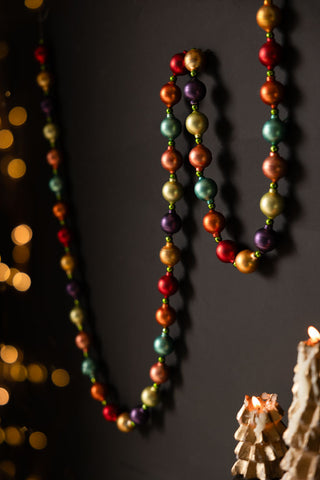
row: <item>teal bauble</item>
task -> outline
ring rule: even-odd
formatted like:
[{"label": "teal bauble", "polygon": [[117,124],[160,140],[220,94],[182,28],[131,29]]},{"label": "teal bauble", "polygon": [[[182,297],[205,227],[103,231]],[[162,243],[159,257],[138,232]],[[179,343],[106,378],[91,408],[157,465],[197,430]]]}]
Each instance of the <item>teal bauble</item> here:
[{"label": "teal bauble", "polygon": [[210,178],[200,177],[194,188],[195,193],[198,199],[207,201],[209,200],[213,200],[217,193],[218,189],[216,182]]},{"label": "teal bauble", "polygon": [[285,136],[286,131],[286,127],[284,123],[285,122],[283,122],[277,118],[272,118],[263,125],[262,134],[265,140],[268,141],[273,144],[277,144],[283,140]]},{"label": "teal bauble", "polygon": [[180,121],[178,119],[171,115],[172,116],[168,116],[161,122],[160,129],[160,130],[163,136],[170,140],[172,140],[179,136],[181,132],[182,128]]},{"label": "teal bauble", "polygon": [[154,341],[154,349],[157,354],[161,356],[165,356],[171,354],[174,348],[174,344],[173,340],[170,336],[166,335],[159,335]]},{"label": "teal bauble", "polygon": [[81,370],[82,369],[82,374],[92,377],[94,376],[96,367],[95,363],[92,359],[88,358],[82,362]]},{"label": "teal bauble", "polygon": [[63,183],[61,178],[57,176],[54,176],[49,182],[49,187],[51,191],[57,193],[61,191],[63,187]]}]

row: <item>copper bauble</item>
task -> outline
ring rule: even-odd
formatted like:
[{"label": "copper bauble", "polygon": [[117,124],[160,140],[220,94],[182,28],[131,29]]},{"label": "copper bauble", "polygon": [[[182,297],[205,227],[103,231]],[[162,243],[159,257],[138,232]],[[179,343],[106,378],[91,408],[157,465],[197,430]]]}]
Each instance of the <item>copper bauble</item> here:
[{"label": "copper bauble", "polygon": [[169,370],[168,366],[163,363],[159,362],[158,362],[152,366],[149,373],[151,379],[154,383],[161,384],[167,381],[169,377]]},{"label": "copper bauble", "polygon": [[168,327],[173,324],[176,318],[176,313],[174,309],[170,306],[167,304],[163,304],[156,312],[156,319],[159,324],[164,327]]},{"label": "copper bauble", "polygon": [[279,82],[274,80],[267,80],[262,86],[260,90],[260,96],[263,102],[269,105],[276,105],[282,101],[284,94],[284,89],[283,85]]},{"label": "copper bauble", "polygon": [[285,160],[276,153],[272,152],[269,157],[265,159],[262,165],[262,169],[265,176],[273,182],[277,182],[281,178],[286,175],[287,169],[287,164]]},{"label": "copper bauble", "polygon": [[212,160],[212,155],[209,149],[206,147],[200,144],[193,148],[192,149],[189,153],[189,161],[192,166],[198,171],[201,171],[208,166],[209,166]]},{"label": "copper bauble", "polygon": [[171,173],[175,173],[181,166],[183,163],[183,159],[181,153],[176,150],[173,146],[168,146],[168,148],[162,155],[161,160],[161,164],[163,168],[167,170]]},{"label": "copper bauble", "polygon": [[162,101],[167,107],[171,107],[178,103],[180,101],[181,97],[181,91],[179,87],[173,82],[169,82],[163,86],[160,91],[160,97]]}]

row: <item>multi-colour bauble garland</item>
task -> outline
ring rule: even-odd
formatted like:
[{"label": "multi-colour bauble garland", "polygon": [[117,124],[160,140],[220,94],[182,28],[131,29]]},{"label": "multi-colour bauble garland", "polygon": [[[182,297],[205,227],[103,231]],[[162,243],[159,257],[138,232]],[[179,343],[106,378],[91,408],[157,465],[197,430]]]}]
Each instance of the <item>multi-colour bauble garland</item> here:
[{"label": "multi-colour bauble garland", "polygon": [[44,96],[40,107],[47,118],[43,133],[51,146],[46,158],[52,169],[53,175],[49,182],[49,187],[56,197],[53,212],[60,224],[58,239],[64,248],[64,254],[61,259],[60,263],[68,278],[66,289],[75,302],[70,312],[70,319],[79,330],[75,340],[77,347],[83,352],[82,371],[92,381],[91,396],[103,404],[103,414],[107,421],[115,421],[120,431],[129,432],[137,425],[145,425],[149,416],[149,410],[160,402],[159,390],[161,385],[169,379],[169,370],[164,358],[174,350],[174,341],[169,335],[169,327],[176,319],[176,312],[169,304],[169,298],[177,292],[179,285],[178,280],[173,276],[174,266],[180,261],[180,251],[173,241],[173,235],[181,229],[182,221],[176,211],[175,203],[183,196],[183,186],[178,182],[176,173],[183,163],[182,155],[175,149],[175,140],[182,131],[181,122],[173,115],[173,106],[181,100],[181,90],[176,84],[177,76],[183,75],[189,72],[190,78],[184,89],[185,98],[190,102],[192,109],[186,120],[186,129],[194,136],[196,145],[189,153],[189,161],[195,169],[198,180],[195,186],[195,193],[198,198],[207,202],[209,210],[203,220],[204,228],[212,234],[217,244],[217,256],[221,261],[234,264],[240,272],[250,273],[256,270],[259,256],[275,247],[276,239],[272,226],[274,218],[280,214],[283,208],[283,199],[277,192],[277,182],[286,172],[286,163],[278,154],[278,144],[282,141],[285,131],[284,123],[279,119],[277,107],[283,96],[283,86],[275,80],[274,67],[279,63],[281,56],[281,46],[276,43],[272,32],[280,20],[280,10],[269,0],[265,0],[257,15],[258,25],[266,31],[267,41],[259,51],[260,62],[267,67],[267,79],[260,92],[262,100],[271,107],[271,118],[263,125],[263,137],[271,143],[270,154],[263,163],[263,172],[272,181],[269,192],[261,197],[260,208],[267,217],[265,226],[256,232],[255,239],[256,251],[246,250],[239,251],[236,243],[230,240],[222,240],[221,233],[225,225],[225,217],[215,210],[214,199],[218,190],[215,181],[204,176],[204,170],[211,163],[212,157],[210,150],[202,144],[202,136],[208,127],[208,119],[199,109],[199,104],[206,94],[206,86],[196,77],[206,61],[202,50],[194,49],[173,56],[170,63],[172,74],[168,83],[161,88],[160,97],[167,107],[166,117],[161,123],[161,132],[168,141],[168,146],[161,158],[161,164],[170,174],[169,180],[163,185],[162,194],[169,205],[169,211],[161,219],[161,228],[166,234],[166,243],[160,251],[160,260],[166,267],[166,273],[158,281],[158,290],[163,296],[162,305],[156,312],[156,320],[163,327],[162,332],[154,341],[154,350],[159,355],[158,360],[151,368],[149,373],[153,384],[145,388],[140,395],[142,404],[129,411],[124,412],[112,402],[107,401],[108,395],[108,386],[101,380],[102,376],[99,366],[89,353],[94,351],[91,338],[84,326],[88,327],[84,310],[82,306],[80,284],[74,279],[77,262],[71,248],[72,239],[68,210],[63,191],[63,181],[59,169],[62,159],[60,151],[56,147],[59,131],[52,118],[53,106],[51,95],[52,76],[47,67],[48,52],[42,37],[35,51],[35,58],[39,62],[41,70],[37,78],[37,83],[42,89]]}]

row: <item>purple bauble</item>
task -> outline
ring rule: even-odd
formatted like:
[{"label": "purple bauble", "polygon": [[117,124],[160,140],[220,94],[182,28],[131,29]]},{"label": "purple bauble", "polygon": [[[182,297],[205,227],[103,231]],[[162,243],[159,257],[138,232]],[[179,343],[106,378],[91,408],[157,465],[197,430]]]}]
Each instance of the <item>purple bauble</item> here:
[{"label": "purple bauble", "polygon": [[40,104],[42,110],[44,114],[49,115],[51,114],[52,110],[53,107],[52,102],[50,98],[45,98],[47,99],[42,100]]},{"label": "purple bauble", "polygon": [[195,104],[202,100],[205,97],[206,93],[206,89],[205,85],[198,79],[196,78],[192,80],[191,80],[185,85],[184,89],[184,93],[185,97],[191,104]]},{"label": "purple bauble", "polygon": [[178,232],[180,229],[182,224],[181,219],[179,215],[173,211],[170,211],[170,212],[164,215],[161,220],[161,227],[164,232],[171,235]]},{"label": "purple bauble", "polygon": [[264,253],[270,251],[274,249],[276,245],[277,235],[275,231],[270,227],[269,226],[265,226],[265,227],[258,230],[255,234],[254,241],[257,248]]},{"label": "purple bauble", "polygon": [[76,299],[78,296],[80,288],[79,289],[79,285],[75,280],[71,280],[66,286],[66,290],[69,295],[73,298]]},{"label": "purple bauble", "polygon": [[149,411],[147,410],[145,410],[141,407],[135,407],[137,408],[133,408],[130,413],[130,417],[133,422],[138,425],[143,425],[148,421],[149,415]]}]

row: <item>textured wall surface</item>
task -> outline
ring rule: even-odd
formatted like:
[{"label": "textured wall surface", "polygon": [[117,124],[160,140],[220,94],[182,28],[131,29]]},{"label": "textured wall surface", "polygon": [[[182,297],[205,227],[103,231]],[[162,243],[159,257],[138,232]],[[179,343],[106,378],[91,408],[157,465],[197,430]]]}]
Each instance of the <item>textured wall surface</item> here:
[{"label": "textured wall surface", "polygon": [[[258,97],[266,73],[256,56],[265,39],[263,31],[256,26],[255,15],[261,2],[249,0],[148,1],[90,2],[52,0],[46,25],[56,72],[56,87],[64,148],[93,315],[104,359],[122,402],[132,406],[139,402],[140,392],[150,381],[147,373],[155,358],[152,344],[160,329],[153,316],[162,299],[155,286],[164,269],[157,256],[165,238],[158,225],[167,208],[160,191],[168,176],[159,163],[166,144],[159,132],[159,124],[165,113],[158,92],[169,76],[169,59],[175,53],[195,46],[210,51],[209,69],[199,77],[207,84],[207,95],[200,108],[211,122],[204,141],[213,152],[213,161],[206,173],[219,183],[217,206],[230,220],[225,236],[253,248],[253,234],[265,221],[259,209],[259,198],[267,191],[268,183],[260,167],[269,150],[261,135],[261,127],[268,117],[268,109]],[[281,118],[287,118],[289,129],[288,142],[280,151],[290,164],[289,179],[281,181],[279,191],[288,197],[286,213],[275,221],[275,229],[282,232],[278,251],[268,255],[257,274],[245,276],[216,258],[214,241],[201,227],[206,208],[193,194],[194,174],[187,165],[178,177],[186,187],[186,195],[176,208],[185,220],[183,231],[176,236],[176,243],[184,248],[184,262],[177,267],[176,276],[183,281],[182,295],[178,293],[171,302],[180,311],[179,322],[171,330],[178,343],[177,353],[168,359],[175,369],[174,380],[165,389],[163,407],[153,415],[152,428],[125,435],[103,420],[99,406],[89,397],[87,380],[80,373],[80,354],[73,345],[74,331],[68,320],[69,302],[64,293],[63,276],[57,265],[60,251],[54,240],[56,225],[48,215],[52,199],[46,188],[50,173],[43,159],[45,149],[36,127],[29,125],[33,140],[32,192],[34,205],[35,244],[33,264],[34,277],[28,330],[41,324],[38,342],[45,345],[49,338],[51,358],[68,366],[73,380],[58,408],[59,430],[54,446],[55,456],[52,478],[98,479],[125,480],[180,480],[229,478],[233,460],[235,417],[246,393],[277,392],[282,406],[287,410],[291,401],[291,389],[297,342],[304,338],[309,324],[320,325],[319,288],[319,186],[320,166],[318,153],[320,92],[319,85],[320,5],[316,0],[301,1],[283,1],[285,21],[277,39],[285,45],[285,61],[277,77],[288,85],[286,105],[281,107]],[[35,16],[19,7],[19,28],[23,31],[25,55],[30,55],[35,35]],[[34,125],[41,124],[36,87],[32,87]],[[37,68],[23,59],[27,84],[31,84]],[[187,155],[190,140],[186,133],[177,139],[177,148]],[[7,8],[10,26],[16,29],[18,13]],[[189,110],[183,101],[175,111],[182,120]]]}]

